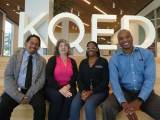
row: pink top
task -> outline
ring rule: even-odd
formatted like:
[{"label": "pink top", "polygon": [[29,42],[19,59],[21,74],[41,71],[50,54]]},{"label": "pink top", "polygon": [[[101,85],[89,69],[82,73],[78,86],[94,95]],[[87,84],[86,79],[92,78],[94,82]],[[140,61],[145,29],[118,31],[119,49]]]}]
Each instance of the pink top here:
[{"label": "pink top", "polygon": [[53,72],[56,81],[62,86],[66,85],[67,84],[70,79],[71,81],[71,76],[73,75],[72,64],[71,63],[71,59],[69,58],[67,58],[67,61],[66,66],[63,62],[63,61],[60,56],[57,56],[56,59],[56,64],[55,68],[54,73]]}]

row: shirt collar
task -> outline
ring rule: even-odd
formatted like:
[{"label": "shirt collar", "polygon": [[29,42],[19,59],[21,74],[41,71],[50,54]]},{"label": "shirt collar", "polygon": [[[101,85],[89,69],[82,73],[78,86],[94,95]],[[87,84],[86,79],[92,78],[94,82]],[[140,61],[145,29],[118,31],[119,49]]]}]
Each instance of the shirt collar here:
[{"label": "shirt collar", "polygon": [[[27,57],[31,55],[25,48],[25,52],[24,53],[26,57],[27,55]],[[37,54],[38,53],[33,53],[35,54],[32,54],[33,59]]]},{"label": "shirt collar", "polygon": [[[125,51],[121,50],[123,49],[121,48],[117,50],[117,54],[120,55],[125,55],[127,54],[123,52]],[[132,54],[140,49],[138,47],[134,47],[132,53]]]}]

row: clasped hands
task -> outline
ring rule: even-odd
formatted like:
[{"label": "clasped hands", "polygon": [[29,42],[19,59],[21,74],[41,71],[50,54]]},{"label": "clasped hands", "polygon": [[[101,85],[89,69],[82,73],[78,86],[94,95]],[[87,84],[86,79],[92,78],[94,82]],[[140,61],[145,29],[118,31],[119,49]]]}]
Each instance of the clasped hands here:
[{"label": "clasped hands", "polygon": [[70,91],[71,86],[68,84],[64,86],[60,89],[59,90],[59,91],[63,96],[67,98],[72,97],[72,93]]},{"label": "clasped hands", "polygon": [[29,104],[29,97],[24,95],[24,96],[21,101],[20,103],[23,104]]},{"label": "clasped hands", "polygon": [[122,106],[123,110],[126,114],[129,120],[138,120],[138,118],[135,112],[139,110],[142,103],[139,99],[137,99],[129,103],[127,102],[122,103]]},{"label": "clasped hands", "polygon": [[85,101],[94,93],[90,90],[83,90],[81,94],[81,98],[84,102]]}]

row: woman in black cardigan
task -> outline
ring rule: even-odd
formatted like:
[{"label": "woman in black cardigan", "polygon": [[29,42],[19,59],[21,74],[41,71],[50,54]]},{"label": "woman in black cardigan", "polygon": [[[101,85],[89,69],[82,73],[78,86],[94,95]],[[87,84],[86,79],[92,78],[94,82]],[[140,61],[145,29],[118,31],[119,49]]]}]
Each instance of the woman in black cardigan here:
[{"label": "woman in black cardigan", "polygon": [[87,120],[96,120],[96,114],[95,110],[98,105],[103,102],[108,95],[109,87],[108,88],[109,79],[109,75],[108,64],[107,60],[101,57],[100,56],[99,48],[98,47],[97,43],[91,41],[87,43],[87,49],[86,54],[87,58],[85,59],[80,63],[79,70],[78,85],[79,91],[75,97],[74,98],[72,102],[70,116],[71,119],[69,120],[79,120],[80,116],[80,110],[84,104],[86,119]]},{"label": "woman in black cardigan", "polygon": [[49,59],[47,64],[46,67],[46,87],[45,89],[46,93],[46,97],[49,102],[49,109],[48,116],[48,120],[68,120],[69,116],[70,106],[71,103],[73,98],[77,92],[76,89],[76,82],[78,70],[77,71],[77,66],[75,60],[69,57],[69,44],[66,42],[67,41],[62,39],[58,41],[55,52],[55,56],[53,56]]}]

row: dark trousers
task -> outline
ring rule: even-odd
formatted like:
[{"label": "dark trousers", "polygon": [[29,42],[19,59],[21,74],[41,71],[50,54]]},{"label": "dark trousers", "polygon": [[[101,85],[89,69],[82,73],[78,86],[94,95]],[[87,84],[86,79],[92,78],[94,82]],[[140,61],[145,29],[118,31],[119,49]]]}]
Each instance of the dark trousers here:
[{"label": "dark trousers", "polygon": [[[10,120],[11,114],[14,108],[20,104],[18,103],[13,99],[6,93],[3,93],[0,99],[0,120]],[[45,120],[46,107],[45,106],[45,100],[43,96],[44,95],[42,95],[39,93],[38,93],[34,95],[29,104],[32,105],[34,112],[34,119],[32,120]]]},{"label": "dark trousers", "polygon": [[46,88],[46,98],[49,102],[49,109],[48,116],[48,120],[68,120],[69,118],[70,107],[73,97],[73,96],[69,98],[64,97],[60,92],[52,88]]},{"label": "dark trousers", "polygon": [[[160,120],[160,96],[157,95],[153,92],[152,92],[148,99],[142,104],[141,109],[144,112],[149,115],[154,119],[156,120]],[[113,94],[109,96],[107,100],[103,103],[104,119],[105,120],[116,120],[116,116],[122,109],[122,108],[118,102],[115,96]],[[136,94],[124,91],[124,95],[127,101],[130,102],[136,99],[138,95],[139,94]]]},{"label": "dark trousers", "polygon": [[77,94],[73,100],[72,102],[70,114],[70,118],[72,118],[69,120],[79,120],[80,118],[80,111],[83,105],[84,105],[85,114],[86,116],[86,120],[96,120],[96,108],[99,104],[103,102],[107,96],[107,93],[105,92],[100,92],[102,93],[98,93],[94,94],[88,98],[89,99],[85,102],[81,99],[81,95],[82,94],[78,93]]}]

